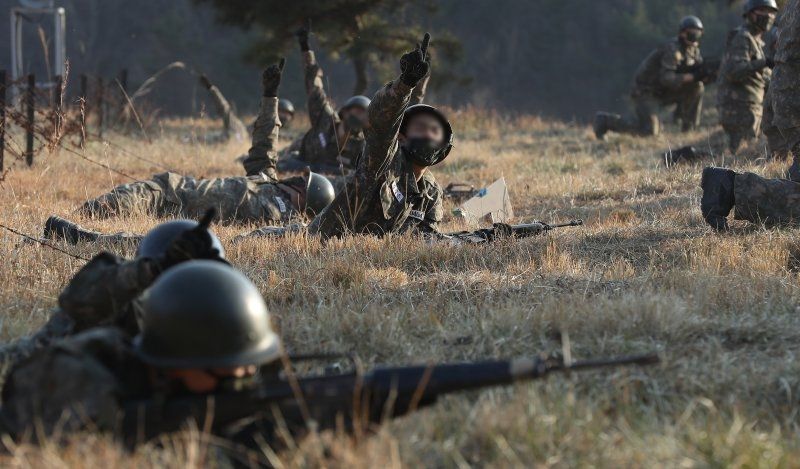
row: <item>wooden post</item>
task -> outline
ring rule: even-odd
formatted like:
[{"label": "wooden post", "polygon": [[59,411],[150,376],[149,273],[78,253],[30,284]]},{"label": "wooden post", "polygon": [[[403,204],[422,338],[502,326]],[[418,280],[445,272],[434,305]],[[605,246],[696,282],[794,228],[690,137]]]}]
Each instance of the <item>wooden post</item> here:
[{"label": "wooden post", "polygon": [[102,77],[98,77],[97,82],[97,117],[98,132],[99,138],[103,139],[104,117],[104,96],[105,92],[104,85],[104,81]]},{"label": "wooden post", "polygon": [[26,99],[27,105],[26,139],[26,162],[28,166],[32,166],[33,162],[34,144],[35,107],[35,93],[36,89],[35,76],[34,74],[28,74],[28,83]]},{"label": "wooden post", "polygon": [[3,171],[4,163],[5,135],[6,119],[6,70],[0,70],[0,173]]},{"label": "wooden post", "polygon": [[80,79],[80,94],[79,98],[80,114],[79,120],[81,132],[80,141],[80,147],[83,148],[86,140],[86,115],[88,111],[87,102],[88,82],[88,78],[85,74],[81,74]]}]

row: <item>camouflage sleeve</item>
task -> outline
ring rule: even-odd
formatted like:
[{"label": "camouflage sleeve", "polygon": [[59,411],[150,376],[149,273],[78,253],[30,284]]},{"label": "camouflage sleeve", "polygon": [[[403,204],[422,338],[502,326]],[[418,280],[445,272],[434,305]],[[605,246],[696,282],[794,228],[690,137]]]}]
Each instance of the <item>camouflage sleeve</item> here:
[{"label": "camouflage sleeve", "polygon": [[281,125],[278,115],[278,97],[263,97],[259,113],[254,125],[252,140],[252,144],[243,163],[247,176],[256,175],[262,172],[271,178],[277,178],[277,163],[278,157],[276,149]]},{"label": "camouflage sleeve", "polygon": [[720,72],[724,79],[733,82],[741,82],[747,79],[755,72],[759,71],[765,67],[766,63],[766,59],[751,60],[753,52],[751,43],[745,35],[741,34],[737,34],[731,40],[726,51],[724,60]]},{"label": "camouflage sleeve", "polygon": [[382,171],[396,152],[397,139],[403,113],[409,102],[412,89],[397,79],[386,85],[376,93],[368,108],[368,117],[369,123],[365,131],[366,147],[362,156],[359,160],[359,170],[365,170],[368,177],[373,177]]},{"label": "camouflage sleeve", "polygon": [[683,83],[683,74],[678,73],[678,69],[683,54],[673,45],[671,43],[670,46],[665,49],[661,59],[660,68],[659,83],[666,88],[679,88]]},{"label": "camouflage sleeve", "polygon": [[427,74],[414,88],[410,100],[409,105],[413,105],[423,103],[426,95],[428,84],[430,80],[430,74]]},{"label": "camouflage sleeve", "polygon": [[443,219],[444,212],[443,201],[443,189],[437,184],[435,187],[434,199],[427,210],[422,221],[416,226],[416,231],[422,233],[438,233],[439,229],[439,224]]},{"label": "camouflage sleeve", "polygon": [[[72,432],[90,427],[102,430],[112,430],[121,409],[116,396],[123,393],[115,376],[95,357],[94,353],[108,357],[114,351],[107,351],[103,335],[112,335],[116,332],[105,329],[95,329],[85,334],[68,339],[41,351],[21,363],[12,370],[2,390],[3,402],[0,419],[12,434],[19,435],[32,430],[31,426],[35,423],[44,436],[52,435],[57,431]],[[84,351],[91,350],[92,355]]]},{"label": "camouflage sleeve", "polygon": [[232,107],[217,86],[213,85],[208,89],[217,110],[223,121],[223,129],[226,135],[241,140],[245,138],[247,134],[247,128],[235,114]]},{"label": "camouflage sleeve", "polygon": [[75,321],[76,331],[84,330],[89,328],[121,321],[126,322],[120,317],[130,313],[129,304],[154,281],[158,274],[158,269],[154,261],[147,259],[139,259],[131,261],[125,261],[109,253],[101,253],[95,257],[76,274],[58,298],[60,308]]},{"label": "camouflage sleeve", "polygon": [[58,309],[56,309],[51,315],[47,323],[38,330],[29,336],[18,339],[8,344],[0,346],[0,388],[5,381],[5,377],[13,366],[32,355],[35,352],[48,346],[54,341],[68,336],[72,334],[74,330],[74,323],[69,315]]},{"label": "camouflage sleeve", "polygon": [[332,106],[324,88],[323,81],[323,73],[321,68],[317,62],[313,51],[308,51],[303,54],[304,65],[305,83],[307,95],[307,107],[312,128],[326,127],[330,122],[330,120],[335,119],[336,113]]}]

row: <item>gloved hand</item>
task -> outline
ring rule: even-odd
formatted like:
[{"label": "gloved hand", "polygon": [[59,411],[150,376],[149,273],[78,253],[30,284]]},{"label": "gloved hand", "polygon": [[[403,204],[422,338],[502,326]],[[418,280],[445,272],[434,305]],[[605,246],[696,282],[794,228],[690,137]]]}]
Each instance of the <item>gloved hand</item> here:
[{"label": "gloved hand", "polygon": [[772,69],[775,67],[775,63],[773,58],[769,57],[766,57],[765,59],[766,67]]},{"label": "gloved hand", "polygon": [[205,74],[201,74],[199,78],[200,83],[207,89],[209,89],[213,86],[209,79]]},{"label": "gloved hand", "polygon": [[209,227],[216,215],[216,209],[210,208],[206,212],[197,227],[184,232],[173,241],[162,258],[157,260],[159,268],[162,272],[176,265],[189,260],[200,259],[216,260],[221,262],[228,263],[221,256],[219,250],[215,248],[211,234],[209,232]]},{"label": "gloved hand", "polygon": [[277,97],[278,89],[281,81],[282,73],[285,63],[285,59],[281,58],[279,62],[268,67],[264,71],[262,75],[262,88],[264,97]]},{"label": "gloved hand", "polygon": [[312,20],[308,19],[305,25],[296,31],[295,35],[297,36],[300,47],[302,52],[310,51],[309,42],[309,38],[311,31],[311,21]]},{"label": "gloved hand", "polygon": [[422,43],[417,45],[415,49],[403,55],[400,61],[401,71],[400,80],[409,87],[414,87],[430,72],[430,57],[427,52],[428,45],[430,40],[430,33],[425,33]]}]

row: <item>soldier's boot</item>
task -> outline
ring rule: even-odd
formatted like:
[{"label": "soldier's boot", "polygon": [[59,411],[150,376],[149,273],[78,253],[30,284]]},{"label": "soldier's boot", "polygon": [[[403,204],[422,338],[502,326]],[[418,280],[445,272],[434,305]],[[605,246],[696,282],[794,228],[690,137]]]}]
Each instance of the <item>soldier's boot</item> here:
[{"label": "soldier's boot", "polygon": [[607,132],[611,130],[618,130],[620,122],[622,121],[622,117],[620,115],[604,112],[597,112],[593,122],[593,130],[595,135],[598,140],[603,140]]},{"label": "soldier's boot", "polygon": [[79,242],[96,242],[102,235],[101,233],[87,230],[77,224],[56,216],[50,216],[46,221],[44,225],[44,232],[43,234],[45,239],[58,239],[63,240],[70,244],[76,244]]},{"label": "soldier's boot", "polygon": [[713,167],[706,167],[702,172],[701,187],[703,190],[703,195],[701,201],[701,212],[706,222],[713,228],[718,231],[725,231],[728,229],[727,218],[735,203],[734,194],[734,181],[736,173],[729,169]]}]

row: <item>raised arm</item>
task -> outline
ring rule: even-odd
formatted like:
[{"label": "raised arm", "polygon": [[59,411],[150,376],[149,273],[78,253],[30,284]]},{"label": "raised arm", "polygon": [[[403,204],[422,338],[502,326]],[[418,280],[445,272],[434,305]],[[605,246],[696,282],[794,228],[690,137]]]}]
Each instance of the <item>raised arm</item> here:
[{"label": "raised arm", "polygon": [[323,123],[328,124],[330,119],[335,119],[336,112],[331,104],[324,88],[323,79],[323,72],[316,60],[314,52],[309,48],[309,37],[311,30],[309,21],[304,27],[297,31],[297,35],[303,59],[305,85],[307,94],[307,107],[312,127],[316,127]]},{"label": "raised arm", "polygon": [[427,52],[430,35],[426,33],[422,43],[417,45],[415,49],[403,55],[400,61],[401,73],[398,78],[390,82],[377,92],[368,109],[368,125],[365,131],[366,143],[364,158],[359,159],[360,169],[366,171],[370,174],[377,174],[383,169],[396,150],[398,134],[404,111],[409,104],[413,88],[418,85],[429,72],[430,68],[430,58]]},{"label": "raised arm", "polygon": [[254,126],[252,144],[243,163],[247,176],[263,173],[277,181],[277,161],[278,157],[276,149],[281,125],[278,115],[278,92],[285,60],[281,59],[279,63],[268,67],[262,74],[262,89],[263,93],[260,110]]}]

